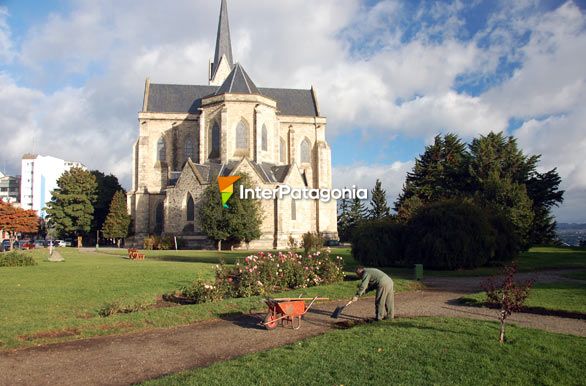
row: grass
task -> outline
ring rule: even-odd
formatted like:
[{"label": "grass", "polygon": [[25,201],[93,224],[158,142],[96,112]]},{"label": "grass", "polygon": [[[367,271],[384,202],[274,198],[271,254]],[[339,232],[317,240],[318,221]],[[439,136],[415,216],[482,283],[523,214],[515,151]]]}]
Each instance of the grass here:
[{"label": "grass", "polygon": [[[526,307],[551,311],[561,311],[586,314],[586,283],[551,283],[535,284],[531,290],[528,298],[525,304]],[[484,292],[468,295],[462,298],[465,303],[479,305],[484,305],[486,298]]]},{"label": "grass", "polygon": [[[139,262],[122,259],[126,251],[107,250],[109,254],[84,252],[71,248],[59,250],[66,260],[62,263],[51,263],[46,260],[46,250],[34,251],[33,255],[40,265],[30,267],[0,268],[0,349],[6,349],[58,342],[100,335],[115,334],[154,328],[182,325],[234,313],[246,313],[252,310],[264,311],[265,307],[261,297],[225,300],[217,303],[159,308],[145,307],[154,304],[157,297],[180,288],[197,279],[213,279],[215,265],[222,259],[229,263],[250,253],[244,252],[187,251],[147,251],[147,260]],[[351,280],[335,284],[294,291],[274,295],[279,296],[317,295],[334,299],[351,298],[358,284]],[[139,311],[126,314],[118,314],[104,318],[97,314],[112,307],[132,308]],[[396,278],[395,283],[398,291],[411,288],[412,280]],[[344,259],[351,258],[347,252]]]},{"label": "grass", "polygon": [[398,320],[365,325],[346,330],[337,330],[318,337],[268,351],[244,356],[240,358],[146,382],[142,385],[196,385],[211,384],[234,385],[357,385],[362,384],[375,385],[394,384],[417,385],[442,384],[475,385],[481,384],[558,385],[581,385],[586,375],[586,338],[562,335],[511,326],[507,327],[508,342],[503,346],[498,343],[498,328],[497,323],[454,319],[420,318]]}]

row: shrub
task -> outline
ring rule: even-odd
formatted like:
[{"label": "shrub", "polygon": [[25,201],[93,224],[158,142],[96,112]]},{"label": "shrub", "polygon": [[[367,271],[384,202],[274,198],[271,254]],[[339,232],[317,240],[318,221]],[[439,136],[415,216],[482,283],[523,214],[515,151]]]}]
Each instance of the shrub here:
[{"label": "shrub", "polygon": [[315,232],[308,232],[302,235],[302,241],[301,245],[304,249],[305,255],[307,255],[312,252],[317,252],[323,247],[324,243],[324,239],[319,233]]},{"label": "shrub", "polygon": [[400,265],[404,263],[402,243],[403,235],[405,226],[388,219],[380,220],[366,221],[357,226],[353,233],[352,240],[352,256],[363,265],[374,266],[383,266]]},{"label": "shrub", "polygon": [[495,233],[489,221],[485,212],[471,202],[454,200],[444,200],[419,209],[409,222],[406,229],[406,244],[405,257],[411,263],[420,263],[431,269],[450,269],[475,268],[486,264],[493,258],[495,251]]},{"label": "shrub", "polygon": [[336,282],[343,280],[343,261],[341,257],[330,258],[330,252],[328,248],[324,251],[306,255],[302,255],[291,252],[274,254],[260,252],[255,255],[248,256],[231,267],[221,264],[216,267],[216,280],[212,283],[201,281],[196,281],[180,291],[180,296],[185,300],[196,303],[212,302],[231,297],[246,297],[260,295],[266,295],[277,290],[303,288]]},{"label": "shrub", "polygon": [[488,214],[491,226],[495,233],[494,255],[488,263],[500,264],[511,261],[518,256],[521,249],[521,242],[514,225],[507,217],[497,212],[493,212]]},{"label": "shrub", "polygon": [[30,266],[34,266],[38,264],[30,254],[16,251],[10,251],[12,252],[0,253],[0,267],[7,267]]},{"label": "shrub", "polygon": [[[167,250],[174,249],[175,245],[174,238],[171,236],[163,236],[165,237],[151,235],[145,238],[143,245],[145,250]],[[178,248],[180,245],[180,239],[178,239]]]}]

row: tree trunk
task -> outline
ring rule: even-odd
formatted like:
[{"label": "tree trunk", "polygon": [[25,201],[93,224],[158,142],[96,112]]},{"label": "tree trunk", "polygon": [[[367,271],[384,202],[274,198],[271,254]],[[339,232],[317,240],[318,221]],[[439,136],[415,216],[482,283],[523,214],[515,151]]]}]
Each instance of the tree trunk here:
[{"label": "tree trunk", "polygon": [[499,341],[502,345],[504,343],[505,335],[505,319],[504,312],[499,319],[500,319],[500,332]]},{"label": "tree trunk", "polygon": [[221,251],[221,242],[223,241],[219,240],[218,239],[217,246],[217,250],[220,251]]},{"label": "tree trunk", "polygon": [[119,237],[116,242],[117,243],[117,247],[120,248],[121,243],[121,239]]}]

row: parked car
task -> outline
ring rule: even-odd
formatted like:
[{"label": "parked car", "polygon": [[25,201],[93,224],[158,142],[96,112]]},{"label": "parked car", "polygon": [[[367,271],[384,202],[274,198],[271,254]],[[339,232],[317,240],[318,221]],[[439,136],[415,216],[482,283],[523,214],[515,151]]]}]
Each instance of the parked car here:
[{"label": "parked car", "polygon": [[73,239],[69,238],[66,238],[64,241],[66,245],[64,246],[71,247],[73,244]]},{"label": "parked car", "polygon": [[47,243],[43,240],[35,240],[34,242],[35,248],[41,248],[45,247],[45,243]]},{"label": "parked car", "polygon": [[59,247],[65,247],[67,246],[65,241],[63,240],[54,240],[53,243],[54,246]]},{"label": "parked car", "polygon": [[18,242],[19,248],[20,249],[26,249],[24,250],[34,249],[35,247],[34,243],[30,240],[21,240]]},{"label": "parked car", "polygon": [[[2,248],[6,251],[8,251],[10,248],[10,240],[8,239],[6,239],[2,241]],[[14,241],[13,244],[13,249],[18,249],[19,247],[19,245],[17,241]]]}]

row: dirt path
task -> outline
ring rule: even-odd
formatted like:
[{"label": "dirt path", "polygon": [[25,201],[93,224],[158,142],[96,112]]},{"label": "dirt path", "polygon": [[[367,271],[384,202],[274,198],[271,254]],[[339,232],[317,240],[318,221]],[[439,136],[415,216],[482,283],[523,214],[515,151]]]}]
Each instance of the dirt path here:
[{"label": "dirt path", "polygon": [[[247,315],[229,319],[208,321],[187,326],[118,336],[109,336],[0,353],[0,385],[126,385],[196,367],[200,367],[249,353],[270,349],[323,333],[335,327],[336,320],[329,317],[339,302],[320,303],[305,317],[300,330],[279,328],[271,332],[257,326],[262,315]],[[431,278],[425,281],[429,289],[398,294],[396,298],[396,317],[437,316],[495,320],[496,311],[487,309],[457,305],[455,300],[466,293],[477,290],[482,278]],[[553,332],[586,336],[586,320],[582,320],[527,314],[514,314],[511,318],[512,323]],[[366,298],[352,305],[338,321],[360,319],[374,316],[373,298]],[[562,272],[540,273],[540,281],[559,281]]]}]

